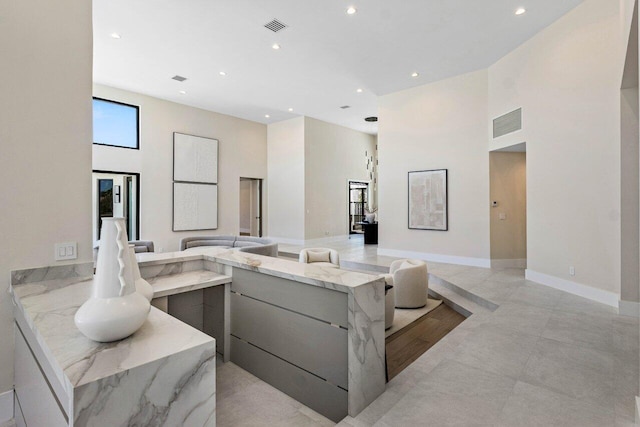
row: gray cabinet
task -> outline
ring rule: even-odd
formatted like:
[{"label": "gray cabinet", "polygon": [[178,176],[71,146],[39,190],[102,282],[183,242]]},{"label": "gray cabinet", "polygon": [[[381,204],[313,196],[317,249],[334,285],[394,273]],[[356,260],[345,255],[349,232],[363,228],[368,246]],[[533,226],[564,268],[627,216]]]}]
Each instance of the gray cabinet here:
[{"label": "gray cabinet", "polygon": [[347,323],[348,301],[347,294],[238,268],[234,268],[231,289],[231,359],[234,363],[327,417],[337,422],[348,414],[348,336]]}]

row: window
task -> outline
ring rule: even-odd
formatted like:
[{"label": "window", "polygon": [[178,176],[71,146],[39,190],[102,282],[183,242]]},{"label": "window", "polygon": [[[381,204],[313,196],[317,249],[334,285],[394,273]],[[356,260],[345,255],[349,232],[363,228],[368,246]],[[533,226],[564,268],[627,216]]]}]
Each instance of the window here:
[{"label": "window", "polygon": [[135,106],[93,97],[93,140],[94,144],[126,148],[135,149],[139,149],[139,108]]}]

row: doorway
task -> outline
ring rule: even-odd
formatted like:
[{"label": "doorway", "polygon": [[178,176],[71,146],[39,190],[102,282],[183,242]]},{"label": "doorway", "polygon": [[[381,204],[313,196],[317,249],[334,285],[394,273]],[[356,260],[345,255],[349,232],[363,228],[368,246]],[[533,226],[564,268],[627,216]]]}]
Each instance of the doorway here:
[{"label": "doorway", "polygon": [[259,237],[262,237],[262,179],[240,177],[240,182],[239,231],[239,235]]},{"label": "doorway", "polygon": [[490,152],[490,240],[491,266],[495,268],[527,268],[527,256],[526,175],[526,142]]},{"label": "doorway", "polygon": [[348,205],[348,213],[349,235],[364,233],[362,222],[365,220],[365,210],[368,205],[369,182],[350,180],[348,183],[349,188],[348,191],[349,196]]},{"label": "doorway", "polygon": [[94,170],[92,174],[92,183],[93,217],[92,224],[94,245],[100,240],[100,232],[103,218],[112,217],[121,217],[125,219],[129,240],[138,240],[140,227],[139,212],[140,188],[140,174],[136,173],[121,172]]}]

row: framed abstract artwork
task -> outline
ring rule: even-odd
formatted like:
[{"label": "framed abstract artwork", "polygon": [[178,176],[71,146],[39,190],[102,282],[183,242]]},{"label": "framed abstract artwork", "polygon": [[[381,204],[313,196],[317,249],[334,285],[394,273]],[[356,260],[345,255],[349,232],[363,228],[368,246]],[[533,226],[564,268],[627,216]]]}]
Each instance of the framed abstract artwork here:
[{"label": "framed abstract artwork", "polygon": [[217,185],[198,184],[188,183],[180,183],[174,182],[174,190],[173,231],[213,230],[218,228],[217,206],[218,202],[218,190]]},{"label": "framed abstract artwork", "polygon": [[218,228],[218,140],[174,132],[173,196],[173,231],[214,230]]},{"label": "framed abstract artwork", "polygon": [[447,169],[439,169],[437,170],[413,171],[408,172],[408,228],[410,229],[448,231],[448,184]]},{"label": "framed abstract artwork", "polygon": [[218,140],[214,139],[184,134],[174,132],[174,181],[185,182],[213,184],[217,184],[218,180]]}]

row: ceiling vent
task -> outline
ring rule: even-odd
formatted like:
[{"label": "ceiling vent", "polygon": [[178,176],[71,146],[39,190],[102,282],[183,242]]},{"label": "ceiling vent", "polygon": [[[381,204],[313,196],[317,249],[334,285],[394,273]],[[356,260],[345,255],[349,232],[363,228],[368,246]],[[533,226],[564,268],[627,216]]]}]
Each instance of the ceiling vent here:
[{"label": "ceiling vent", "polygon": [[264,25],[264,27],[276,33],[286,28],[288,26],[277,19],[273,19],[273,20]]},{"label": "ceiling vent", "polygon": [[370,116],[372,117],[366,117],[364,120],[367,122],[376,122],[378,121],[378,117],[374,116]]},{"label": "ceiling vent", "polygon": [[338,107],[344,110],[345,109],[347,109],[352,108],[348,105],[343,105],[345,106]]},{"label": "ceiling vent", "polygon": [[522,109],[520,108],[513,111],[503,115],[493,120],[493,139],[518,131],[522,129]]},{"label": "ceiling vent", "polygon": [[179,75],[175,75],[172,79],[178,81],[178,82],[182,82],[188,79],[184,77]]}]

